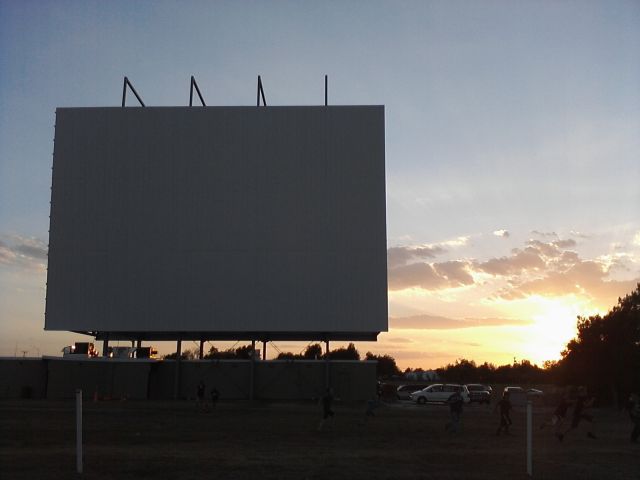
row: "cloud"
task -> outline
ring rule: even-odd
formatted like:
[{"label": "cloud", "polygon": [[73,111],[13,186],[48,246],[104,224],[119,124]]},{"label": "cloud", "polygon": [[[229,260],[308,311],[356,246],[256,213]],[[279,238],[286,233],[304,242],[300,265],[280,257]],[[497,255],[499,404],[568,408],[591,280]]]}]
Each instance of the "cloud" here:
[{"label": "cloud", "polygon": [[640,246],[640,232],[637,232],[634,237],[633,240],[633,245],[638,246]]},{"label": "cloud", "polygon": [[465,246],[468,244],[470,237],[468,236],[459,236],[454,239],[443,242],[440,244],[447,246],[454,247],[458,247]]},{"label": "cloud", "polygon": [[46,267],[47,251],[47,247],[44,242],[34,237],[26,237],[15,234],[5,235],[1,236],[5,239],[0,241],[0,265],[29,269],[42,270]]},{"label": "cloud", "polygon": [[493,235],[504,238],[508,238],[510,235],[510,233],[506,230],[502,230],[504,229],[500,230],[493,231]]},{"label": "cloud", "polygon": [[411,246],[407,247],[401,246],[388,248],[387,255],[388,266],[392,268],[403,265],[405,265],[411,261],[417,259],[434,258],[438,255],[448,252],[440,246],[436,245],[422,245],[420,246]]},{"label": "cloud", "polygon": [[401,350],[393,352],[393,356],[396,360],[407,359],[430,359],[430,360],[450,358],[452,355],[450,351],[429,351],[419,350],[415,351],[407,350]]},{"label": "cloud", "polygon": [[390,343],[402,343],[406,344],[413,343],[413,340],[406,338],[398,337],[395,337],[391,338],[385,339],[385,342]]},{"label": "cloud", "polygon": [[[548,248],[544,268],[538,270],[537,275],[522,275],[510,278],[510,285],[497,292],[496,297],[508,300],[513,300],[525,298],[532,295],[537,295],[550,297],[572,295],[587,296],[605,306],[620,295],[632,291],[638,280],[619,281],[608,278],[612,268],[625,269],[623,257],[618,258],[615,263],[608,264],[601,260],[583,260],[576,252],[568,251],[561,251],[556,245],[561,244],[570,246],[574,243],[564,241],[545,244]],[[540,244],[535,246],[541,250]]]},{"label": "cloud", "polygon": [[575,237],[582,238],[587,239],[585,238],[590,238],[590,235],[577,231],[571,230],[569,234]]},{"label": "cloud", "polygon": [[532,232],[531,230],[531,234],[536,235],[542,237],[558,237],[557,233],[555,232],[542,232],[537,230],[533,230]]},{"label": "cloud", "polygon": [[453,239],[444,241],[436,244],[428,244],[405,246],[396,246],[388,248],[387,255],[388,267],[393,268],[409,264],[415,261],[427,259],[432,259],[449,251],[446,247],[456,248],[467,245],[469,241],[469,236],[460,236]]},{"label": "cloud", "polygon": [[560,296],[573,294],[578,295],[588,295],[594,297],[607,297],[613,292],[618,292],[617,296],[632,290],[634,286],[634,281],[623,282],[610,280],[606,281],[608,274],[601,263],[593,261],[580,261],[565,271],[553,271],[542,277],[516,284],[502,291],[500,296],[506,299],[523,298],[530,295],[553,296]]},{"label": "cloud", "polygon": [[478,263],[474,265],[477,270],[496,276],[501,276],[516,275],[528,270],[537,269],[541,269],[545,267],[545,263],[541,257],[538,250],[529,246],[525,250],[514,249],[510,257],[493,258],[487,261]]},{"label": "cloud", "polygon": [[23,256],[26,258],[31,258],[37,260],[47,260],[47,250],[44,245],[38,246],[22,244],[14,247],[14,249],[18,254]]},{"label": "cloud", "polygon": [[390,290],[401,290],[411,288],[420,288],[426,290],[433,290],[459,287],[474,284],[473,278],[468,271],[468,263],[460,261],[447,261],[449,262],[436,263],[432,265],[428,263],[420,262],[414,263],[393,268],[389,268],[388,273],[388,282]]},{"label": "cloud", "polygon": [[[547,233],[536,232],[547,240],[531,239],[525,242],[524,247],[512,249],[509,255],[482,260],[474,259],[454,260],[442,262],[423,262],[414,260],[422,258],[432,258],[446,251],[441,246],[397,247],[389,250],[388,282],[390,292],[413,288],[434,291],[484,284],[484,289],[495,286],[495,291],[484,298],[508,300],[522,299],[532,295],[552,297],[574,295],[589,299],[601,307],[607,307],[620,296],[633,290],[640,278],[628,279],[629,275],[637,271],[635,257],[627,254],[604,255],[595,259],[582,259],[573,248],[577,246],[576,240],[569,238],[559,238],[555,232]],[[476,274],[490,274],[494,279],[477,278]],[[612,275],[626,274],[627,278],[613,278]]]},{"label": "cloud", "polygon": [[448,261],[434,264],[434,269],[436,273],[445,278],[446,278],[451,286],[462,286],[474,284],[474,279],[467,270],[468,266],[466,262],[458,261]]},{"label": "cloud", "polygon": [[387,263],[389,268],[392,268],[406,264],[413,259],[413,255],[411,250],[406,247],[392,247],[387,249]]},{"label": "cloud", "polygon": [[540,255],[550,258],[554,258],[560,256],[561,252],[559,248],[555,244],[555,242],[548,243],[542,242],[538,240],[529,240],[526,244],[529,248],[530,251],[536,251]]},{"label": "cloud", "polygon": [[575,247],[577,244],[575,240],[571,239],[566,239],[564,240],[559,240],[552,242],[554,246],[555,246],[559,248],[566,248]]},{"label": "cloud", "polygon": [[409,329],[432,330],[465,329],[463,328],[491,327],[512,325],[520,326],[529,324],[530,321],[520,319],[498,318],[476,318],[454,319],[448,317],[422,314],[413,316],[401,317],[391,317],[389,320],[391,329]]},{"label": "cloud", "polygon": [[437,289],[446,287],[447,283],[446,279],[438,274],[430,264],[420,262],[389,269],[388,272],[388,284],[390,290],[400,290],[417,287],[427,290]]}]

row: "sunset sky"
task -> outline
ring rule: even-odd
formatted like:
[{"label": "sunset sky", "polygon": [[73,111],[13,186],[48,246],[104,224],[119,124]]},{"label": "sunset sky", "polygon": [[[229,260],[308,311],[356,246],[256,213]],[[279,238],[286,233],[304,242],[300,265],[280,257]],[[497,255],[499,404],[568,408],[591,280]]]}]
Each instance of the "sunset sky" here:
[{"label": "sunset sky", "polygon": [[[393,354],[401,367],[436,367],[460,358],[503,363],[525,358],[538,362],[555,358],[575,332],[576,316],[604,312],[640,280],[640,2],[534,1],[242,2],[0,1],[0,355],[59,354],[61,347],[87,337],[60,332],[43,332],[52,153],[56,106],[119,106],[123,75],[127,75],[148,106],[187,105],[190,74],[195,76],[208,105],[254,105],[257,74],[261,74],[268,105],[318,105],[324,102],[324,75],[329,74],[329,104],[384,104],[386,120],[387,212],[390,330],[375,343],[357,343],[358,350]],[[299,351],[305,344],[277,343],[279,350]]]}]

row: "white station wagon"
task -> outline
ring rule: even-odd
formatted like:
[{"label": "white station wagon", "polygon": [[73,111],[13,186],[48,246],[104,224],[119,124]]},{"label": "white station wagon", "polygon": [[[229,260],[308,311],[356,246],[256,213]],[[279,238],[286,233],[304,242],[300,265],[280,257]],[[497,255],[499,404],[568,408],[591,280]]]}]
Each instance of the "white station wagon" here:
[{"label": "white station wagon", "polygon": [[438,402],[445,403],[454,392],[460,392],[463,398],[465,403],[469,403],[470,399],[469,391],[465,385],[453,384],[435,384],[421,390],[411,393],[411,400],[419,404],[424,404],[428,402]]}]

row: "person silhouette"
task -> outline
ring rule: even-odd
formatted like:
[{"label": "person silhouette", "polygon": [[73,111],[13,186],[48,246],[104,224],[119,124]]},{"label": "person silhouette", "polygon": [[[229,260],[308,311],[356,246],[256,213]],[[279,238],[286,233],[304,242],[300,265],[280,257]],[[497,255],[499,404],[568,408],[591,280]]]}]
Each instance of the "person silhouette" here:
[{"label": "person silhouette", "polygon": [[197,409],[202,410],[205,408],[205,385],[203,380],[200,380],[200,381],[197,386],[196,391],[196,405]]},{"label": "person silhouette", "polygon": [[500,411],[500,424],[496,432],[496,435],[499,436],[503,429],[507,435],[509,433],[509,428],[512,424],[512,421],[510,417],[510,413],[512,409],[512,404],[510,400],[510,396],[509,392],[504,392],[502,398],[496,405],[494,409],[494,413],[498,408]]},{"label": "person silhouette", "polygon": [[543,423],[540,427],[541,430],[547,426],[551,426],[555,427],[555,434],[561,433],[561,428],[563,424],[567,414],[569,407],[574,403],[570,401],[569,393],[565,393],[562,397],[551,418],[549,421]]},{"label": "person silhouette", "polygon": [[587,432],[587,437],[593,439],[597,438],[593,432],[593,426],[594,420],[593,416],[586,411],[594,404],[594,398],[589,396],[585,387],[580,387],[573,411],[571,424],[564,432],[556,434],[557,439],[562,442],[566,435],[571,431],[577,428],[582,420],[589,422],[589,429]]},{"label": "person silhouette", "polygon": [[447,431],[451,431],[457,434],[459,426],[461,417],[463,410],[464,399],[459,391],[455,391],[447,400],[450,410],[450,421],[446,424],[445,429]]},{"label": "person silhouette", "polygon": [[629,412],[630,417],[634,425],[634,427],[631,433],[630,439],[632,443],[638,443],[638,439],[640,436],[640,397],[636,394],[631,394],[628,400],[627,404],[627,408]]},{"label": "person silhouette", "polygon": [[324,425],[329,418],[333,424],[335,414],[332,409],[333,399],[334,401],[333,392],[329,386],[326,390],[325,395],[321,399],[322,409],[323,413],[323,417],[318,427],[318,431],[321,431],[323,429]]}]

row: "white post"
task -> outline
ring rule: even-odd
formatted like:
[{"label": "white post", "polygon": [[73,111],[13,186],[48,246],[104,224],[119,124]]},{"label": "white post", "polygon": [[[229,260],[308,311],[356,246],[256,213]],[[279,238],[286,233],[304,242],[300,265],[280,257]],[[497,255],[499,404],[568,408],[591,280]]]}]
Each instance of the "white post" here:
[{"label": "white post", "polygon": [[83,473],[83,463],[82,440],[82,389],[76,389],[76,446],[77,460],[76,464],[78,473]]},{"label": "white post", "polygon": [[527,402],[527,456],[527,473],[530,477],[533,475],[532,470],[532,432],[533,428],[532,423],[532,400],[528,399]]}]

